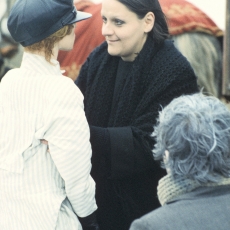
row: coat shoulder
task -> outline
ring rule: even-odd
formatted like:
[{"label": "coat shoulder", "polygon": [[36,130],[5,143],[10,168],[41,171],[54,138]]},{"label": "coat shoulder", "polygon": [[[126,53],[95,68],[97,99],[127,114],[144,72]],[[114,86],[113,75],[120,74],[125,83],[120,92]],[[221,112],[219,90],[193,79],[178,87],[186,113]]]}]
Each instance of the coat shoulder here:
[{"label": "coat shoulder", "polygon": [[[230,197],[230,195],[225,196],[209,197],[197,199],[192,199],[178,200],[163,206],[153,211],[134,221],[130,230],[143,229],[160,230],[183,229],[191,230],[204,229],[214,230],[217,229],[225,230],[226,229],[230,229],[230,223],[229,219],[230,211],[230,206],[227,201]],[[139,228],[135,228],[135,226],[139,226]],[[219,216],[217,221],[216,216]],[[144,228],[140,228],[141,225]],[[212,210],[212,212],[209,211]]]}]

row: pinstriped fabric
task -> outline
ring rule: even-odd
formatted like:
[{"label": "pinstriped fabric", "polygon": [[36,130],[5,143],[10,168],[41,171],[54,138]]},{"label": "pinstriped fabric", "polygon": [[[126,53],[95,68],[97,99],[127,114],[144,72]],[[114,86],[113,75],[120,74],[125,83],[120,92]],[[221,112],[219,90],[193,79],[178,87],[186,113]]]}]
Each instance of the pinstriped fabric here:
[{"label": "pinstriped fabric", "polygon": [[[90,175],[91,165],[91,148],[89,140],[89,128],[85,116],[83,106],[83,95],[71,80],[61,75],[58,62],[53,61],[53,65],[48,64],[43,57],[25,53],[20,68],[9,71],[0,84],[0,127],[1,131],[0,146],[0,230],[49,230],[53,229],[68,230],[82,229],[75,212],[79,217],[85,217],[97,209],[95,201],[95,184]],[[47,146],[40,143],[40,139],[46,139],[49,143],[50,153],[47,152]]]}]

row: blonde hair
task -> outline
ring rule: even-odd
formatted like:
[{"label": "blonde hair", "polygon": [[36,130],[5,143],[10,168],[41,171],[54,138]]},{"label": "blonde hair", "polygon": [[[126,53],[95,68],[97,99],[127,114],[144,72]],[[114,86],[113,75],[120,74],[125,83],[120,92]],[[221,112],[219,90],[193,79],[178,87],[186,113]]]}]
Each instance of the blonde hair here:
[{"label": "blonde hair", "polygon": [[67,35],[71,34],[72,30],[73,30],[74,26],[72,23],[71,25],[67,25],[62,28],[54,33],[48,37],[39,42],[33,44],[24,48],[27,50],[31,52],[38,51],[44,51],[45,55],[45,59],[49,62],[53,53],[52,53],[55,43],[59,42],[61,39]]}]

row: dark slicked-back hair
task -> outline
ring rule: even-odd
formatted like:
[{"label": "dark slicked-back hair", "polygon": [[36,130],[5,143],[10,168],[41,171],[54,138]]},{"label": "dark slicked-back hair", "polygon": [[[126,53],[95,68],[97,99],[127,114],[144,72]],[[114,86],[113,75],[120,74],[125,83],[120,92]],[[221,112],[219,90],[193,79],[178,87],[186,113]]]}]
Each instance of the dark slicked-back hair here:
[{"label": "dark slicked-back hair", "polygon": [[158,0],[116,0],[126,6],[129,10],[135,13],[140,19],[144,18],[147,13],[150,12],[154,13],[155,17],[155,22],[153,28],[149,33],[149,36],[151,36],[155,42],[159,44],[160,43],[166,39],[170,37],[169,36],[168,28],[165,16],[162,10]]}]

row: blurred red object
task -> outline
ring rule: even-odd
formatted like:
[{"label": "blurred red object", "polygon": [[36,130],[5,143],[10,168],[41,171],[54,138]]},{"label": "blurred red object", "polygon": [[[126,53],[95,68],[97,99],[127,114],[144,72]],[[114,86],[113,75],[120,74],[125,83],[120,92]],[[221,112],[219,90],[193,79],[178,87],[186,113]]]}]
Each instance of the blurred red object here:
[{"label": "blurred red object", "polygon": [[202,32],[210,34],[216,36],[216,37],[223,36],[223,31],[219,28],[217,26],[211,18],[207,16],[204,12],[192,4],[184,0],[159,0],[160,3],[163,11],[167,18],[169,27],[169,31],[171,35],[176,35],[181,34],[185,32]]}]

